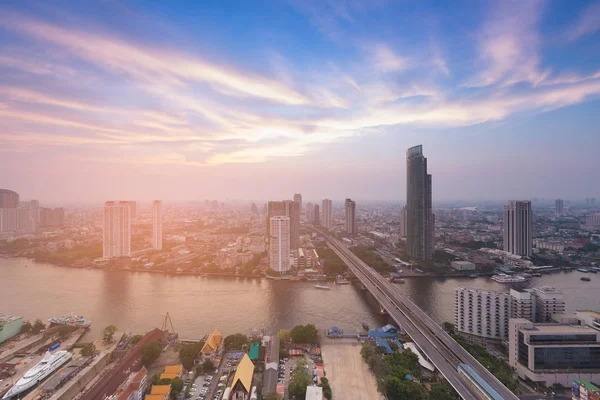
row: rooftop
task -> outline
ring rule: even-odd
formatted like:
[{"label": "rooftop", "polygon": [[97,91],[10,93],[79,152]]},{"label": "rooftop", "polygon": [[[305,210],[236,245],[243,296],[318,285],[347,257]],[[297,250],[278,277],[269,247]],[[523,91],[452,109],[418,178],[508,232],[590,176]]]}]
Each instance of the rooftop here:
[{"label": "rooftop", "polygon": [[22,317],[17,317],[11,316],[7,314],[0,313],[0,324],[9,323],[19,319],[22,319]]},{"label": "rooftop", "polygon": [[236,386],[238,382],[241,384],[247,393],[250,393],[252,380],[254,371],[254,365],[250,359],[247,354],[244,354],[237,368],[233,381],[231,385],[232,389]]},{"label": "rooftop", "polygon": [[306,395],[305,400],[322,400],[323,398],[323,391],[322,387],[316,386],[308,386],[306,391]]},{"label": "rooftop", "polygon": [[599,331],[590,327],[586,326],[575,325],[563,323],[530,323],[530,327],[521,327],[520,329],[528,332],[532,332],[548,334],[578,334],[587,333],[591,334],[600,335]]},{"label": "rooftop", "polygon": [[576,313],[579,314],[583,315],[596,319],[600,319],[600,311],[588,310],[576,310]]}]

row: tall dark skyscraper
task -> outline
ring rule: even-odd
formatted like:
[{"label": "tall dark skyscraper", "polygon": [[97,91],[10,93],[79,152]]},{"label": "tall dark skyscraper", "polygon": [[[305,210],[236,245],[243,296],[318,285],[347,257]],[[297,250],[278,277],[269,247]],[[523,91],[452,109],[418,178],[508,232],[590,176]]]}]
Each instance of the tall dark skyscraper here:
[{"label": "tall dark skyscraper", "polygon": [[0,189],[0,208],[18,208],[19,204],[19,194],[13,191],[5,189]]},{"label": "tall dark skyscraper", "polygon": [[427,158],[423,156],[422,145],[410,147],[407,151],[407,194],[406,217],[407,251],[410,256],[418,259],[427,260],[431,259],[434,248],[434,215],[432,211],[432,176],[427,173]]},{"label": "tall dark skyscraper", "polygon": [[356,205],[355,201],[354,201],[349,198],[345,199],[345,224],[346,234],[353,235],[357,233],[356,220]]},{"label": "tall dark skyscraper", "polygon": [[563,215],[564,209],[564,203],[562,199],[556,199],[555,202],[555,211],[556,215]]},{"label": "tall dark skyscraper", "polygon": [[281,201],[268,201],[267,222],[267,230],[270,230],[270,218],[276,216],[286,216],[290,218],[290,248],[293,250],[299,248],[299,218],[300,214],[298,208],[298,204],[292,200],[285,200]]},{"label": "tall dark skyscraper", "polygon": [[504,250],[513,254],[517,255],[530,257],[532,254],[533,240],[532,206],[530,201],[509,201],[508,205],[504,206],[504,230],[503,234],[504,240]]},{"label": "tall dark skyscraper", "polygon": [[297,193],[295,194],[294,195],[294,202],[296,203],[297,211],[300,218],[302,215],[302,210],[303,208],[302,195]]}]

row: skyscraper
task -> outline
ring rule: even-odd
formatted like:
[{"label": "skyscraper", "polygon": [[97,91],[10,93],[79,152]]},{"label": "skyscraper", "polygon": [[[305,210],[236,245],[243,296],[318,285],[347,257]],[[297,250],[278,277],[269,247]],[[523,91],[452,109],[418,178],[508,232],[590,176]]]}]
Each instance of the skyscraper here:
[{"label": "skyscraper", "polygon": [[407,210],[405,205],[401,210],[400,215],[400,226],[399,233],[401,237],[406,237],[407,233]]},{"label": "skyscraper", "polygon": [[131,229],[130,206],[121,204],[114,201],[106,201],[104,208],[103,239],[103,258],[109,258],[125,256],[130,256],[131,252]]},{"label": "skyscraper", "polygon": [[555,202],[555,211],[556,215],[563,215],[563,200],[561,199],[556,199]]},{"label": "skyscraper", "polygon": [[313,209],[313,222],[311,222],[315,225],[320,225],[320,213],[319,206],[318,204],[314,204]]},{"label": "skyscraper", "polygon": [[251,205],[250,209],[252,214],[257,215],[259,214],[258,209],[255,203],[253,203],[255,202],[251,203]]},{"label": "skyscraper", "polygon": [[354,201],[349,198],[345,199],[345,225],[346,233],[352,235],[356,234],[356,205],[355,201]]},{"label": "skyscraper", "polygon": [[269,258],[270,268],[281,273],[286,273],[290,267],[290,218],[286,216],[275,216],[270,218],[269,222],[270,229],[269,252]]},{"label": "skyscraper", "polygon": [[162,250],[162,202],[159,200],[155,200],[153,203],[152,210],[153,232],[152,245],[155,250]]},{"label": "skyscraper", "polygon": [[508,205],[504,206],[504,250],[513,254],[530,257],[532,253],[532,231],[533,227],[532,220],[532,210],[530,201],[509,201]]},{"label": "skyscraper", "polygon": [[427,171],[427,158],[423,156],[422,145],[410,147],[407,151],[407,190],[406,223],[407,251],[410,256],[418,259],[427,260],[431,259],[434,250],[435,224],[434,215],[432,211],[432,176]]},{"label": "skyscraper", "polygon": [[296,208],[300,221],[300,219],[302,215],[303,204],[302,199],[302,195],[298,193],[296,194],[294,194],[294,201],[296,204]]},{"label": "skyscraper", "polygon": [[267,236],[270,232],[270,218],[276,216],[286,216],[290,218],[290,245],[291,249],[297,249],[299,246],[299,213],[297,208],[298,204],[292,200],[285,200],[281,201],[268,201],[267,220]]},{"label": "skyscraper", "polygon": [[132,220],[136,218],[137,214],[137,202],[135,201],[119,201],[119,204],[122,205],[129,205],[130,209],[130,217]]},{"label": "skyscraper", "polygon": [[308,223],[312,224],[314,220],[314,206],[311,202],[307,202],[305,206],[305,218]]},{"label": "skyscraper", "polygon": [[332,220],[332,201],[328,199],[324,199],[322,202],[322,214],[323,212],[322,224],[325,228],[329,229],[331,228]]},{"label": "skyscraper", "polygon": [[0,208],[17,208],[19,205],[19,194],[13,191],[5,189],[0,189]]}]

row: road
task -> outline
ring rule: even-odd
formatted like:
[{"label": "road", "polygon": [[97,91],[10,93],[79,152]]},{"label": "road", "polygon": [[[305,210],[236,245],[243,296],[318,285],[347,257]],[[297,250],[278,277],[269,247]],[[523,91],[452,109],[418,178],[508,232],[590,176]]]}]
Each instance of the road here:
[{"label": "road", "polygon": [[504,400],[519,398],[515,395],[453,339],[434,321],[412,302],[394,285],[390,283],[361,260],[337,240],[316,229],[315,230],[327,239],[330,246],[380,303],[399,326],[401,326],[460,395],[464,399],[486,399],[487,397],[460,375],[457,369],[459,363],[469,364]]}]

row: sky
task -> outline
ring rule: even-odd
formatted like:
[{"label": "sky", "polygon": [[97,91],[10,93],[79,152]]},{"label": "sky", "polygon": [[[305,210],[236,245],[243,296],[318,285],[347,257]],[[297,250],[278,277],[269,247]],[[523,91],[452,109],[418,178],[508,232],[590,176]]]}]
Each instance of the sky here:
[{"label": "sky", "polygon": [[168,200],[239,199],[261,200],[290,198],[298,191],[307,199],[406,200],[405,149],[422,143],[432,177],[434,201],[462,199],[475,200],[600,197],[600,1],[387,1],[383,0],[197,1],[41,1],[7,0],[0,2],[0,187],[18,191],[22,198],[51,202],[101,202],[109,199]]}]

